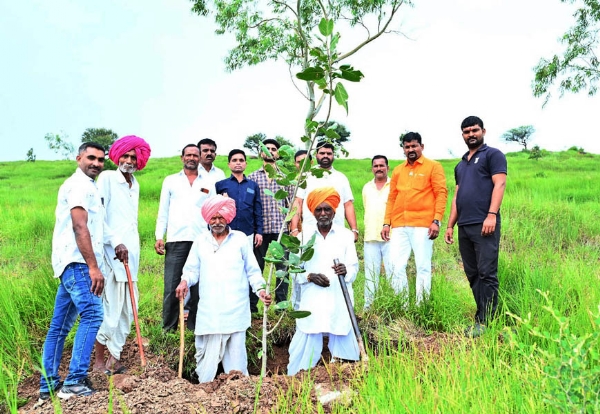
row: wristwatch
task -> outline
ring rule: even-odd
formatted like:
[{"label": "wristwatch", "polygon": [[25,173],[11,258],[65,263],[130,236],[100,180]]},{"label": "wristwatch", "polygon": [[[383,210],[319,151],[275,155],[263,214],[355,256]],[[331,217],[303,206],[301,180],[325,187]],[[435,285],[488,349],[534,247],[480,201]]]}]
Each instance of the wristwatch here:
[{"label": "wristwatch", "polygon": [[441,227],[441,222],[439,220],[435,219],[433,219],[435,220],[431,221],[439,227]]}]

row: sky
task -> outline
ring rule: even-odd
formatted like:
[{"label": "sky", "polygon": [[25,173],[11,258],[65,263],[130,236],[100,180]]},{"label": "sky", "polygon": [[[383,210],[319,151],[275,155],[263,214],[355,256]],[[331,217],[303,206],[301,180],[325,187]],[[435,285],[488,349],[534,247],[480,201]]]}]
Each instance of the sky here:
[{"label": "sky", "polygon": [[[284,62],[270,62],[228,73],[223,60],[234,43],[232,36],[216,36],[213,20],[192,14],[189,0],[143,0],[86,2],[71,0],[39,0],[17,1],[0,0],[0,50],[2,55],[0,101],[0,161],[25,160],[31,147],[38,160],[59,159],[43,139],[48,132],[61,134],[77,147],[86,128],[109,128],[121,136],[134,134],[145,138],[152,147],[152,157],[177,156],[185,145],[209,136],[218,143],[217,154],[226,155],[231,149],[241,148],[247,136],[261,132],[272,138],[279,134],[299,146],[308,103],[293,85]],[[600,154],[600,143],[593,122],[600,110],[600,97],[588,97],[585,93],[558,98],[558,91],[543,109],[543,99],[532,97],[533,68],[542,57],[549,57],[563,50],[557,40],[573,23],[573,7],[556,0],[414,0],[414,7],[403,10],[392,28],[404,34],[386,34],[346,61],[365,74],[363,81],[349,85],[349,114],[337,107],[331,117],[350,129],[349,158],[366,158],[381,153],[392,159],[404,158],[397,139],[402,132],[417,131],[423,136],[424,155],[436,159],[460,157],[467,149],[459,131],[461,120],[472,114],[484,119],[487,143],[506,151],[520,151],[519,144],[501,142],[500,136],[508,130],[525,124],[536,127],[531,143],[554,152],[575,146]],[[365,37],[361,30],[341,27],[340,50],[345,50]]]}]

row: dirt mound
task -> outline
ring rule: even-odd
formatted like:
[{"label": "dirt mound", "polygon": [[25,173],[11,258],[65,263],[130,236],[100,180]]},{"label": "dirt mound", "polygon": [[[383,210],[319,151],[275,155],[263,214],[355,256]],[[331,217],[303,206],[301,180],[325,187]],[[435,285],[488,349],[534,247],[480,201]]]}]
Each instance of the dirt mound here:
[{"label": "dirt mound", "polygon": [[[238,372],[218,375],[212,382],[201,384],[194,384],[184,379],[177,378],[177,373],[168,367],[164,359],[146,352],[147,367],[141,368],[136,344],[129,340],[122,354],[122,362],[127,368],[127,372],[109,377],[102,373],[92,371],[89,376],[98,392],[92,396],[75,398],[65,401],[57,399],[38,404],[39,390],[39,373],[23,381],[19,388],[19,398],[28,399],[28,403],[19,410],[20,413],[55,413],[54,404],[60,404],[63,413],[106,413],[112,404],[113,412],[148,413],[235,413],[268,412],[277,405],[278,399],[284,396],[292,397],[301,391],[300,383],[304,376],[309,374],[304,372],[292,377],[277,374],[264,378],[260,390],[260,397],[256,398],[260,377],[255,375],[247,377]],[[310,374],[315,390],[310,393],[315,407],[318,397],[326,390],[346,389],[356,371],[356,364],[341,364],[325,365],[321,362]],[[284,372],[287,364],[287,348],[274,347],[275,359],[270,361],[269,372]],[[60,371],[63,379],[67,372],[70,352],[65,351]]]}]

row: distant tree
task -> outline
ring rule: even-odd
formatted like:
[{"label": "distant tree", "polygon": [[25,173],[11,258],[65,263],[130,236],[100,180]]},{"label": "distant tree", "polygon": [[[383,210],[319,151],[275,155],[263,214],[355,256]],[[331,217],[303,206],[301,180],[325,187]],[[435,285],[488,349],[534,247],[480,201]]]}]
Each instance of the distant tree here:
[{"label": "distant tree", "polygon": [[[543,58],[534,69],[535,75],[533,86],[533,92],[535,97],[545,96],[544,106],[551,96],[550,90],[555,82],[559,82],[558,88],[561,96],[566,92],[576,93],[587,90],[588,95],[593,96],[597,91],[597,84],[600,79],[600,61],[597,55],[599,43],[600,23],[600,0],[584,0],[576,2],[582,6],[574,12],[575,24],[567,32],[560,37],[560,42],[567,47],[561,55],[555,55],[549,59]],[[575,3],[575,0],[560,0],[564,3]]]},{"label": "distant tree", "polygon": [[260,146],[260,143],[266,139],[268,137],[263,133],[257,133],[247,137],[243,146],[243,147],[247,149],[252,153],[256,155],[258,155]]},{"label": "distant tree", "polygon": [[[346,126],[342,124],[335,121],[329,121],[324,123],[323,127],[319,129],[316,135],[318,138],[318,142],[321,142],[327,140],[331,141],[334,145],[339,146],[348,141],[351,133]],[[338,136],[329,137],[327,133],[328,130],[333,130]]]},{"label": "distant tree", "polygon": [[[243,147],[249,150],[252,154],[258,155],[260,151],[260,144],[267,138],[266,134],[262,133],[257,133],[247,137]],[[285,138],[281,136],[275,136],[275,140],[281,145],[279,146],[288,145],[291,147],[295,146],[289,141]]]},{"label": "distant tree", "polygon": [[31,147],[27,153],[27,162],[35,162],[36,160],[36,156],[34,153],[33,147],[32,149]]},{"label": "distant tree", "polygon": [[509,142],[515,142],[523,146],[525,150],[527,150],[527,146],[531,139],[531,137],[535,132],[535,128],[531,125],[527,125],[511,129],[503,134],[501,137],[504,141]]},{"label": "distant tree", "polygon": [[87,128],[82,135],[82,143],[91,142],[95,142],[101,145],[105,148],[106,152],[108,152],[113,143],[118,139],[118,135],[113,131],[109,129],[101,128]]},{"label": "distant tree", "polygon": [[48,147],[56,153],[62,155],[65,160],[68,160],[75,151],[73,144],[68,140],[68,135],[63,132],[61,134],[47,133],[44,138],[48,142]]},{"label": "distant tree", "polygon": [[536,161],[543,157],[544,155],[542,151],[538,145],[535,145],[531,150],[529,155],[529,159],[535,159]]}]

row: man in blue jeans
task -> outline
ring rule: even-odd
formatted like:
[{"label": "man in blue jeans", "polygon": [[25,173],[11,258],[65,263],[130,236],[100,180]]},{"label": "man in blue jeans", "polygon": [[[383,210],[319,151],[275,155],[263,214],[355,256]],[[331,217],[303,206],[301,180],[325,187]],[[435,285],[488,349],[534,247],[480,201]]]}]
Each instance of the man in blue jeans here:
[{"label": "man in blue jeans", "polygon": [[[55,278],[60,279],[52,318],[43,348],[42,357],[43,368],[40,387],[40,401],[48,400],[51,394],[58,391],[59,398],[68,399],[73,396],[87,396],[95,392],[87,377],[90,360],[97,333],[103,319],[102,301],[100,297],[104,286],[104,277],[100,267],[103,262],[103,239],[104,207],[94,180],[104,168],[105,150],[101,145],[89,142],[81,145],[76,159],[78,167],[74,174],[65,181],[59,190],[52,246],[52,264]],[[68,374],[63,384],[60,380],[59,369],[65,340],[79,315],[81,317],[75,337]]]}]

